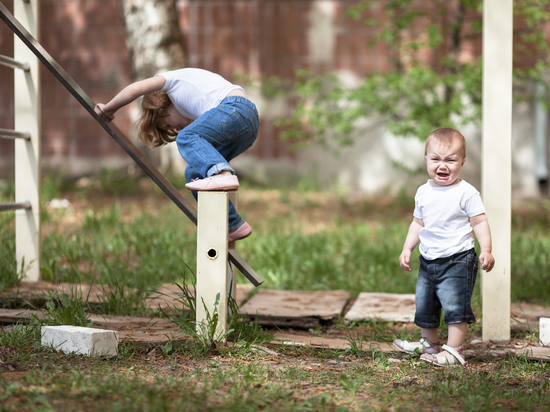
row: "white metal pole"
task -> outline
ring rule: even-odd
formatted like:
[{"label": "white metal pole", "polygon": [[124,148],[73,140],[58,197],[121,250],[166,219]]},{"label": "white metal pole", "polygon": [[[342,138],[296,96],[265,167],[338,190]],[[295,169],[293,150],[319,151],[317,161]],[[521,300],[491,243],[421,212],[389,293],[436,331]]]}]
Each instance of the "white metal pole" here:
[{"label": "white metal pole", "polygon": [[[228,280],[228,192],[222,191],[205,191],[198,193],[197,222],[197,263],[196,312],[197,332],[204,335],[205,331],[204,327],[208,327],[208,317],[213,318],[214,313],[218,313],[218,323],[213,338],[218,341],[225,341],[227,329]],[[219,304],[214,305],[217,299]]]},{"label": "white metal pole", "polygon": [[512,109],[512,58],[513,36],[513,0],[485,0],[483,11],[483,107],[482,144],[483,153],[482,162],[482,193],[492,233],[495,267],[491,272],[482,274],[483,323],[482,334],[483,341],[510,341],[511,241],[511,159],[512,147],[511,143]]},{"label": "white metal pole", "polygon": [[[31,67],[29,71],[15,69],[14,76],[14,94],[15,130],[21,132],[29,132],[31,140],[15,139],[15,174],[16,202],[31,202],[31,209],[20,209],[15,212],[16,240],[16,258],[18,270],[22,263],[27,267],[26,276],[27,280],[34,281],[40,280],[41,253],[40,238],[40,103],[39,61],[36,56],[20,41],[18,37],[14,35],[14,60],[26,63]],[[14,0],[14,16],[29,32],[32,36],[38,39],[39,30],[38,0],[23,1]]]}]

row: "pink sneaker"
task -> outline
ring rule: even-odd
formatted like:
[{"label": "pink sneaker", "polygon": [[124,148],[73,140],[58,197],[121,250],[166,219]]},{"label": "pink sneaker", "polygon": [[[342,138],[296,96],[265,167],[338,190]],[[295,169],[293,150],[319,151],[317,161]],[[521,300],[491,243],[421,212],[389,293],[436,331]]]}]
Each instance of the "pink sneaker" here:
[{"label": "pink sneaker", "polygon": [[232,176],[215,177],[215,176],[203,179],[197,179],[190,182],[185,185],[185,187],[191,190],[198,191],[232,191],[237,190],[239,186],[239,182],[237,176],[231,175]]},{"label": "pink sneaker", "polygon": [[238,228],[238,229],[234,231],[229,233],[228,237],[228,241],[231,242],[243,239],[251,235],[252,231],[252,229],[250,225],[246,222],[243,222],[245,223]]}]

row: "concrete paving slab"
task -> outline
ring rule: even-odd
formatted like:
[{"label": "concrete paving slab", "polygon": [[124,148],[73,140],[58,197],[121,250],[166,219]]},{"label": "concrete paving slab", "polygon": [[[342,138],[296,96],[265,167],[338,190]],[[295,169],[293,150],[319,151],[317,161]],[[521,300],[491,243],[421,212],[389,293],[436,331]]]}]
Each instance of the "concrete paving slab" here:
[{"label": "concrete paving slab", "polygon": [[402,322],[406,323],[414,321],[415,305],[415,294],[366,293],[362,291],[350,309],[345,316],[346,322],[357,321],[369,321],[367,320],[386,322]]},{"label": "concrete paving slab", "polygon": [[314,328],[331,323],[338,319],[350,297],[350,293],[342,290],[332,291],[288,291],[261,289],[253,297],[240,308],[239,313],[252,319],[256,319],[260,325],[283,327]]},{"label": "concrete paving slab", "polygon": [[[150,308],[166,310],[174,309],[175,308],[179,310],[183,309],[182,297],[183,293],[180,287],[176,284],[164,284],[147,297],[147,306]],[[237,284],[236,289],[236,299],[237,305],[241,306],[248,298],[255,287],[251,284]],[[190,285],[188,288],[189,293],[194,294],[194,286]]]}]

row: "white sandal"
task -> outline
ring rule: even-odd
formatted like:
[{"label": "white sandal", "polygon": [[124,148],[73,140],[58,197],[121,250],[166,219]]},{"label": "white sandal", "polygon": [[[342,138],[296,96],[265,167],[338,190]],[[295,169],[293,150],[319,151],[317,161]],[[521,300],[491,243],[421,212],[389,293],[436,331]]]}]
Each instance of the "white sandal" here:
[{"label": "white sandal", "polygon": [[419,342],[409,342],[405,340],[398,339],[393,342],[393,346],[401,351],[412,354],[415,353],[421,353],[438,354],[441,350],[441,346],[440,341],[436,341],[432,342],[425,338],[421,338]]},{"label": "white sandal", "polygon": [[445,367],[464,366],[466,365],[464,354],[463,345],[456,349],[447,345],[442,345],[442,350],[446,351],[449,355],[445,354],[441,355],[435,354],[430,354],[426,353],[421,356],[420,359],[429,363],[431,363],[437,366]]}]

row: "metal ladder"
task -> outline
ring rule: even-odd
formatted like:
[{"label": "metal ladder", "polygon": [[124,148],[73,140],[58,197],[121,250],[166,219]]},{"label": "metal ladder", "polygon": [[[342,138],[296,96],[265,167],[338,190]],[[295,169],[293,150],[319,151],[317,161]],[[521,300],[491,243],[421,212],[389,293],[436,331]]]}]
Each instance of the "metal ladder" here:
[{"label": "metal ladder", "polygon": [[[15,240],[16,260],[17,268],[22,267],[27,280],[36,281],[40,279],[41,254],[40,235],[40,106],[39,63],[38,59],[27,47],[23,47],[20,40],[14,35],[14,58],[0,55],[0,64],[14,69],[14,106],[15,130],[0,129],[0,138],[14,139],[15,159],[15,202],[0,204],[0,211],[15,211]],[[31,35],[37,36],[38,22],[38,9],[36,0],[14,0],[14,14],[21,23]]]},{"label": "metal ladder", "polygon": [[[37,67],[38,59],[109,134],[193,223],[197,225],[197,211],[181,194],[114,124],[103,121],[94,111],[95,103],[49,54],[37,41],[32,33],[27,30],[9,11],[0,0],[0,17],[14,33],[22,41],[26,47],[16,46],[35,58]],[[255,286],[262,284],[263,280],[245,260],[240,256],[236,250],[230,248],[227,253],[223,252],[223,259],[231,263]],[[39,115],[36,96],[38,88],[34,82],[35,113],[33,121],[36,125],[37,129],[28,133],[32,136],[31,141],[22,140],[35,149],[31,155],[39,159],[39,147],[37,139]],[[35,166],[34,176],[35,196],[30,200],[32,215],[39,219],[39,162]],[[36,8],[37,0],[15,0],[14,10],[26,3],[25,7],[31,6]],[[37,249],[39,246],[39,220],[34,220],[34,224],[36,244]],[[38,68],[31,67],[31,71],[35,73],[37,80]],[[37,264],[37,274],[35,280],[39,280],[39,264]],[[38,263],[40,254],[38,249],[35,255]],[[25,262],[29,261],[30,254],[25,254]],[[34,22],[38,21],[35,9]],[[220,287],[219,288],[225,292],[225,287]],[[16,118],[16,130],[18,125]],[[20,184],[16,180],[16,185]],[[29,59],[21,59],[25,61]]]}]

